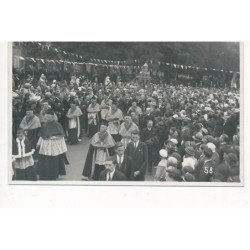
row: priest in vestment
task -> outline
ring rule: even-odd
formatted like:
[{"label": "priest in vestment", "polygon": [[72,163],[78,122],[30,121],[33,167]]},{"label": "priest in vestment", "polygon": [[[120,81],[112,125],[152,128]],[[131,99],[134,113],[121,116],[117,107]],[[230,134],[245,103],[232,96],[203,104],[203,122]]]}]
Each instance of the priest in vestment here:
[{"label": "priest in vestment", "polygon": [[91,180],[89,179],[98,180],[100,179],[100,174],[105,168],[105,162],[107,158],[108,157],[114,153],[112,149],[114,148],[115,144],[115,142],[113,138],[107,131],[107,129],[108,125],[106,121],[102,121],[100,128],[100,131],[95,134],[91,139],[90,142],[90,146],[87,155],[82,175],[84,176],[84,179]]}]

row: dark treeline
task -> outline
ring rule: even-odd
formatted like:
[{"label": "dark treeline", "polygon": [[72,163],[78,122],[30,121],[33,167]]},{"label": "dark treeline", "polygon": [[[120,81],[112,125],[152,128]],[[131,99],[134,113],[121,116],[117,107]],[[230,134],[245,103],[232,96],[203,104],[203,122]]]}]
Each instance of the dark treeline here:
[{"label": "dark treeline", "polygon": [[52,44],[71,53],[75,53],[83,56],[87,59],[92,58],[112,60],[134,60],[138,59],[145,60],[157,60],[165,62],[187,65],[202,67],[215,68],[227,70],[239,71],[239,42],[67,42],[65,43],[57,42]]}]

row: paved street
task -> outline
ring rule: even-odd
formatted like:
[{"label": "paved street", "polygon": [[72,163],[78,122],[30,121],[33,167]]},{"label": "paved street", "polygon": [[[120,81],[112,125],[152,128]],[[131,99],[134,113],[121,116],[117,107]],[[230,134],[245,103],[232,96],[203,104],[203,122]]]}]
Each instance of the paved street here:
[{"label": "paved street", "polygon": [[67,144],[68,151],[67,153],[67,157],[70,163],[70,165],[66,165],[66,176],[63,176],[58,179],[60,180],[72,180],[70,181],[76,180],[74,181],[82,180],[82,174],[83,168],[87,154],[89,146],[89,138],[85,136],[83,136],[82,141],[75,145],[71,145]]}]

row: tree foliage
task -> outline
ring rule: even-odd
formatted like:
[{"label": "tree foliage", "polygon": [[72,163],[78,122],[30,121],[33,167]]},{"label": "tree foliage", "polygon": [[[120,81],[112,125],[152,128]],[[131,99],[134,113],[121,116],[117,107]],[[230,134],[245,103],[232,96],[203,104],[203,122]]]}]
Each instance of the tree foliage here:
[{"label": "tree foliage", "polygon": [[214,68],[228,70],[239,71],[239,64],[240,60],[239,55],[239,42],[58,42],[52,44],[71,53],[75,53],[83,56],[87,59],[94,58],[98,59],[117,60],[134,60],[138,59],[145,60],[157,60],[165,62],[202,67]]}]

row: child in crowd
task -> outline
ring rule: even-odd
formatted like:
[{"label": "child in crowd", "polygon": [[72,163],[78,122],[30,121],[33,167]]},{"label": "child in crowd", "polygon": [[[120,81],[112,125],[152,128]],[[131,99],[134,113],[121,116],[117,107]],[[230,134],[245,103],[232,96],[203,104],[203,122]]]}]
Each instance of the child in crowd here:
[{"label": "child in crowd", "polygon": [[32,181],[36,181],[37,179],[36,173],[34,167],[34,162],[32,154],[33,155],[35,151],[36,150],[31,148],[29,140],[26,137],[25,131],[21,129],[20,128],[17,132],[17,138],[13,142],[12,156],[13,162],[14,175],[13,178],[15,180]]}]

